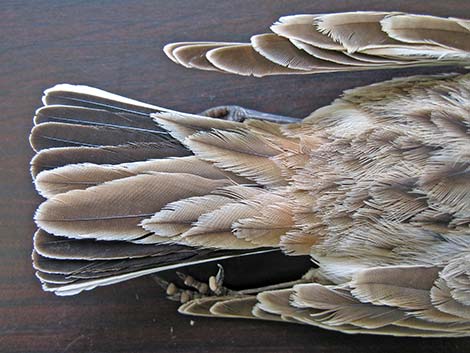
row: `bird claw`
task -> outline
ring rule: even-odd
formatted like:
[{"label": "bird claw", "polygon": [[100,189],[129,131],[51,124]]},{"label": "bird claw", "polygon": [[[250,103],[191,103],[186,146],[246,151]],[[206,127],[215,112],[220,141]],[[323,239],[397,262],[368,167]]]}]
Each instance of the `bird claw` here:
[{"label": "bird claw", "polygon": [[223,286],[224,276],[224,268],[218,263],[219,270],[215,276],[210,276],[207,283],[196,280],[195,278],[189,275],[178,272],[176,274],[183,282],[185,286],[189,287],[191,289],[183,289],[171,282],[166,281],[159,277],[154,275],[153,277],[156,282],[166,291],[167,297],[169,300],[185,303],[191,300],[211,296],[223,296],[236,294],[237,292],[229,289]]}]

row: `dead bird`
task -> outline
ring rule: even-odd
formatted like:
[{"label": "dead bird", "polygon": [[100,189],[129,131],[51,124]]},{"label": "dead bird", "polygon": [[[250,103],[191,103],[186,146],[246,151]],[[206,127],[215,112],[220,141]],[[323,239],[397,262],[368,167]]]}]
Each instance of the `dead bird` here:
[{"label": "dead bird", "polygon": [[[318,265],[297,281],[261,288],[236,291],[223,287],[223,269],[206,284],[185,276],[185,284],[195,290],[182,290],[169,283],[167,294],[184,302],[181,313],[218,317],[235,317],[303,323],[348,333],[365,333],[404,336],[469,336],[470,324],[470,75],[445,74],[402,78],[348,90],[340,98],[300,120],[236,107],[217,107],[195,116],[140,102],[86,86],[58,85],[45,91],[44,106],[37,111],[30,140],[36,154],[30,165],[36,189],[47,200],[39,206],[34,218],[39,228],[34,237],[34,266],[45,290],[67,295],[169,269],[233,257],[257,256],[279,250],[288,256],[307,255]],[[285,38],[297,48],[300,42],[316,47],[306,39],[315,32],[319,43],[330,42],[330,48],[322,48],[325,57],[376,58],[393,58],[393,65],[442,64],[442,60],[466,64],[469,56],[470,30],[469,21],[402,14],[352,13],[344,14],[291,16],[280,20],[272,29],[282,40],[266,35],[262,53],[259,37],[251,45],[189,44],[166,46],[167,55],[189,66],[262,76],[294,70],[316,74],[316,68],[292,68],[299,60],[277,60],[285,55],[262,56],[271,49],[285,48]],[[421,23],[421,28],[410,30],[409,23]],[[438,36],[440,30],[457,35]]]}]

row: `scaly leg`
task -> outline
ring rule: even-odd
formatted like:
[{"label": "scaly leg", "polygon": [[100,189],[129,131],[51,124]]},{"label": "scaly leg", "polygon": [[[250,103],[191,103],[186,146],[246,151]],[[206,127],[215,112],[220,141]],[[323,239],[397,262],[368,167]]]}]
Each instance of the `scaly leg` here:
[{"label": "scaly leg", "polygon": [[216,275],[209,277],[208,283],[201,282],[188,275],[177,272],[178,277],[182,280],[185,285],[192,289],[184,289],[177,287],[174,283],[168,282],[155,275],[153,277],[160,286],[165,289],[168,297],[168,299],[185,303],[191,300],[200,298],[211,297],[239,296],[254,295],[263,291],[282,289],[291,287],[297,284],[306,283],[310,283],[315,276],[314,273],[317,269],[312,269],[298,280],[281,283],[262,287],[236,291],[228,288],[223,285],[224,277],[224,270],[222,266],[218,264],[219,269]]}]

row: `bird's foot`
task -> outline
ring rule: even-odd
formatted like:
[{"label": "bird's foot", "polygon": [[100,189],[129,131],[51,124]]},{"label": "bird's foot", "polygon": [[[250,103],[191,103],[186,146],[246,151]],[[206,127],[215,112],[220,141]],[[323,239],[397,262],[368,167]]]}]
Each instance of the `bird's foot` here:
[{"label": "bird's foot", "polygon": [[224,277],[224,270],[222,266],[218,265],[219,269],[216,275],[209,277],[208,283],[202,282],[189,275],[177,272],[178,277],[183,281],[184,285],[191,289],[184,289],[179,287],[172,282],[168,282],[157,276],[152,276],[160,286],[165,289],[168,299],[184,303],[194,299],[212,296],[218,296],[237,295],[238,292],[227,288],[223,285]]},{"label": "bird's foot", "polygon": [[300,119],[279,115],[267,113],[245,108],[240,106],[232,105],[226,105],[224,106],[219,106],[210,108],[200,113],[200,115],[220,119],[231,121],[242,122],[247,119],[263,120],[278,123],[292,123],[300,121]]}]

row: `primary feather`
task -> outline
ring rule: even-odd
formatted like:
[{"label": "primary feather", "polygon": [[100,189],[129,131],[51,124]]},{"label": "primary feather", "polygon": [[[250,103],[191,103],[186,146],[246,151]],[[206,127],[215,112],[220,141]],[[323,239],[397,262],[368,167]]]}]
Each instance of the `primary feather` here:
[{"label": "primary feather", "polygon": [[[169,44],[165,48],[165,53],[174,61],[187,67],[226,72],[244,75],[262,76],[284,74],[311,74],[327,72],[361,70],[415,66],[458,65],[468,65],[470,61],[470,27],[468,20],[391,12],[368,12],[367,11],[325,14],[295,15],[282,17],[270,27],[274,34],[260,34],[251,37],[250,43],[197,42],[186,42]],[[177,59],[177,52],[186,53],[182,60]],[[191,63],[191,61],[204,63],[200,65]]]}]

